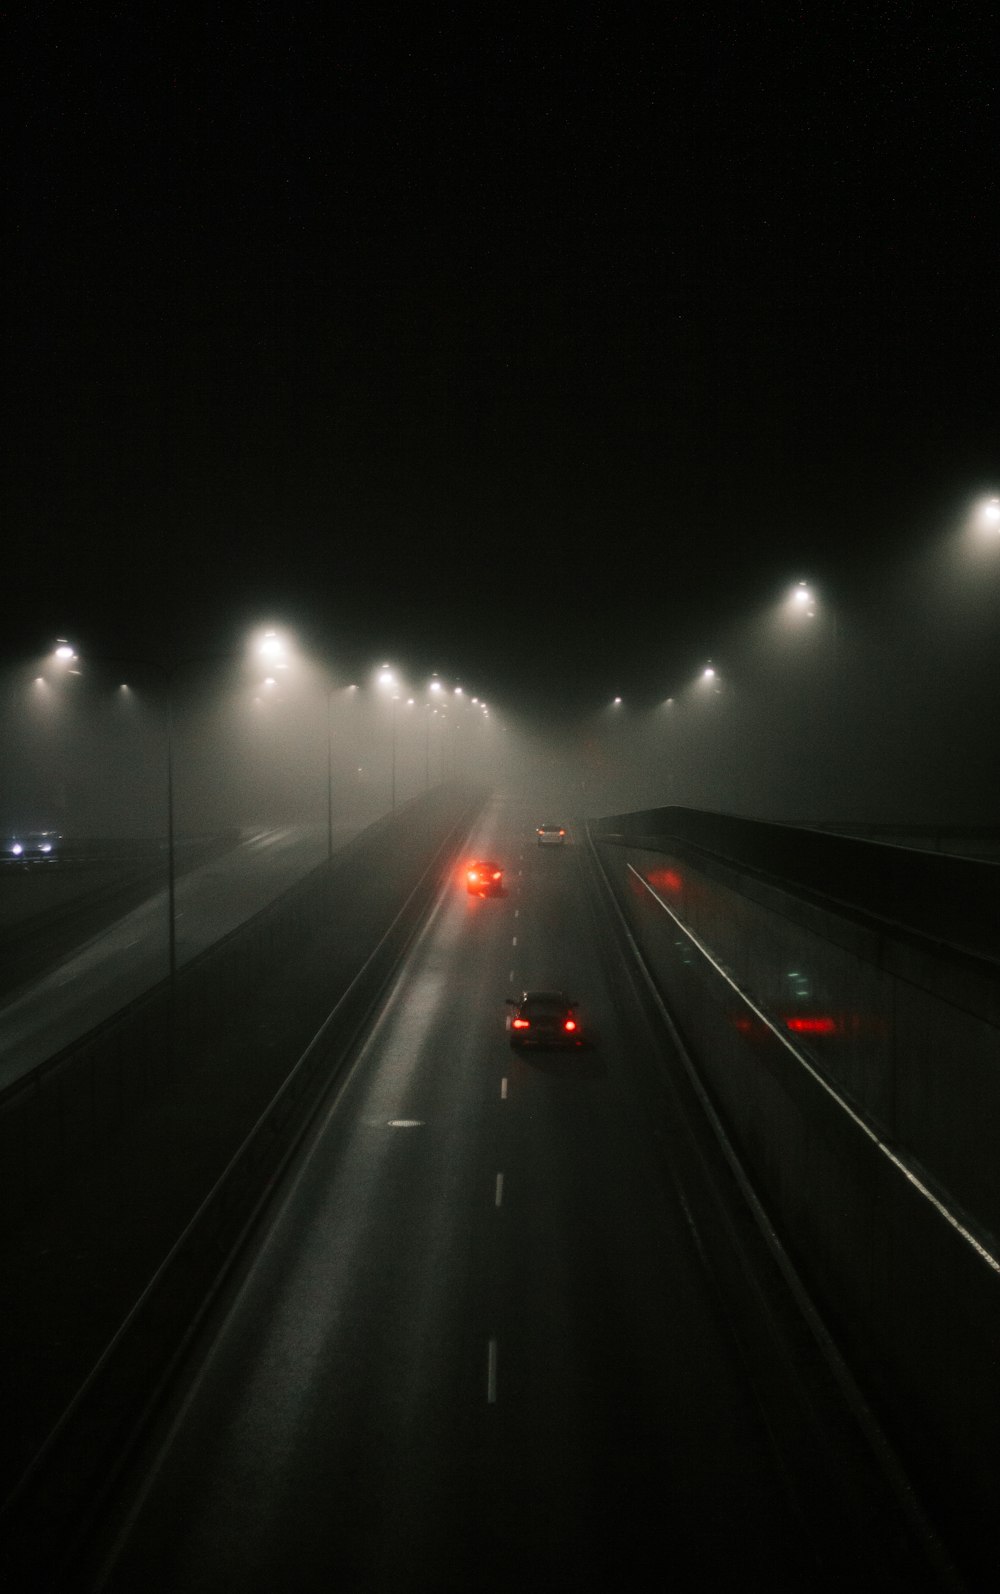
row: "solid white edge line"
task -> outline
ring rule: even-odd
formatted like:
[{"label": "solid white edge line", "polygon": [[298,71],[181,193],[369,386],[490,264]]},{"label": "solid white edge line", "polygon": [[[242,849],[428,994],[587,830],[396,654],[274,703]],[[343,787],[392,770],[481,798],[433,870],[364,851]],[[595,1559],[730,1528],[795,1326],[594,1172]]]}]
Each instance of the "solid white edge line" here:
[{"label": "solid white edge line", "polygon": [[705,945],[680,919],[650,884],[631,864],[627,862],[627,868],[746,1006],[755,1014],[792,1057],[820,1086],[883,1155],[891,1162],[994,1272],[1000,1274],[1000,1262],[927,1187],[910,1166],[879,1137],[865,1121],[795,1047],[788,1038],[757,1005],[718,962]]},{"label": "solid white edge line", "polygon": [[488,1342],[487,1389],[487,1402],[495,1405],[497,1398],[497,1341],[495,1337],[491,1337]]}]

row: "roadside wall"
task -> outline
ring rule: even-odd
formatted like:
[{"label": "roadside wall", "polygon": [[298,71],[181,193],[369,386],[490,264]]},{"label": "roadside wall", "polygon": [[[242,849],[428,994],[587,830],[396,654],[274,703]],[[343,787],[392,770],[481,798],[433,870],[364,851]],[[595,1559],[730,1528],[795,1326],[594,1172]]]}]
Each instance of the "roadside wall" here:
[{"label": "roadside wall", "polygon": [[[995,1426],[1000,1400],[1000,1275],[995,1267],[1000,1229],[1000,968],[841,904],[822,903],[817,851],[807,892],[767,877],[758,866],[739,867],[733,833],[719,825],[724,858],[709,852],[712,815],[701,815],[698,841],[627,833],[634,815],[604,822],[593,831],[599,859],[634,939],[691,1052],[697,1070],[782,1237],[876,1411],[901,1444],[931,1513],[939,1512],[972,1557],[988,1544],[1000,1474]],[[831,894],[846,891],[843,871],[830,874]]]}]

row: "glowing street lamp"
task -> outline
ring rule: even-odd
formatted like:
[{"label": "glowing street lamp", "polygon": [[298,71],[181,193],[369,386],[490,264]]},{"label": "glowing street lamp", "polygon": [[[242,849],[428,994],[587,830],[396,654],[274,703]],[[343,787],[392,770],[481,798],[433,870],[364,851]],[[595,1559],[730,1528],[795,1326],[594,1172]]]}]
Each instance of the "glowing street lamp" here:
[{"label": "glowing street lamp", "polygon": [[258,651],[261,656],[276,663],[285,661],[286,647],[283,641],[274,630],[267,630],[258,646]]},{"label": "glowing street lamp", "polygon": [[[399,693],[393,690],[390,702],[391,734],[391,776],[390,781],[391,811],[395,811],[396,801],[397,717],[397,704],[399,700]],[[378,684],[385,689],[397,687],[397,678],[394,669],[387,663],[382,664],[378,677]]]},{"label": "glowing street lamp", "polygon": [[[171,991],[175,989],[177,968],[176,927],[176,855],[174,777],[174,684],[179,662],[165,663],[151,655],[132,658],[98,658],[95,662],[104,664],[117,663],[138,664],[157,673],[164,683],[166,714],[166,789],[168,966]],[[287,644],[275,630],[267,630],[257,646],[257,652],[276,669],[287,669]],[[79,674],[80,656],[65,638],[59,638],[52,657],[72,674]],[[234,657],[230,654],[215,654],[203,656],[214,662]],[[277,683],[273,676],[268,676],[263,684],[273,689]],[[185,665],[195,660],[184,660]],[[124,685],[120,690],[129,691]]]},{"label": "glowing street lamp", "polygon": [[64,638],[59,638],[51,656],[52,659],[61,671],[78,676],[81,672],[78,666],[80,662],[78,654],[72,645]]}]

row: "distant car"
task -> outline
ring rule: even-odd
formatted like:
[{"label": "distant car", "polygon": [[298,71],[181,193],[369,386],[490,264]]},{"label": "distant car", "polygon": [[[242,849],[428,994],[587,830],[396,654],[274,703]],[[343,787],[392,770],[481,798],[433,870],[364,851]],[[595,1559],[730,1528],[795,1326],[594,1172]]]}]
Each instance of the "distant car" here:
[{"label": "distant car", "polygon": [[7,860],[17,862],[52,861],[56,859],[62,838],[59,832],[50,830],[35,832],[22,832],[4,838],[2,845],[2,857]]},{"label": "distant car", "polygon": [[543,824],[537,828],[538,845],[561,845],[565,843],[566,833],[565,828],[554,824]]},{"label": "distant car", "polygon": [[506,998],[511,1010],[507,1020],[510,1044],[515,1050],[530,1047],[547,1048],[577,1048],[583,1046],[584,1038],[577,1012],[577,1004],[569,999],[563,991],[536,990],[523,992],[519,998]]},{"label": "distant car", "polygon": [[466,885],[469,893],[485,896],[503,894],[503,871],[499,864],[491,860],[478,860],[469,865],[466,872]]}]

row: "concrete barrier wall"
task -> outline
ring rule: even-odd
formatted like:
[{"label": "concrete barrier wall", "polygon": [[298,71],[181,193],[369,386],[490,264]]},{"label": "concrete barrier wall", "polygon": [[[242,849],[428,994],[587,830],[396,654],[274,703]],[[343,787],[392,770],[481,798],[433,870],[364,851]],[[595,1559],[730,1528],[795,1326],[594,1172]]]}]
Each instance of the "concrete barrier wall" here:
[{"label": "concrete barrier wall", "polygon": [[637,846],[596,836],[597,851],[611,889],[735,1145],[791,1254],[873,1406],[903,1451],[928,1510],[941,1520],[976,1578],[996,1563],[991,1532],[1000,1473],[995,1424],[1000,1405],[1000,1275],[992,1263],[1000,1224],[996,1146],[1000,1120],[1000,1030],[997,1026],[997,972],[985,963],[834,910],[682,842]]}]

